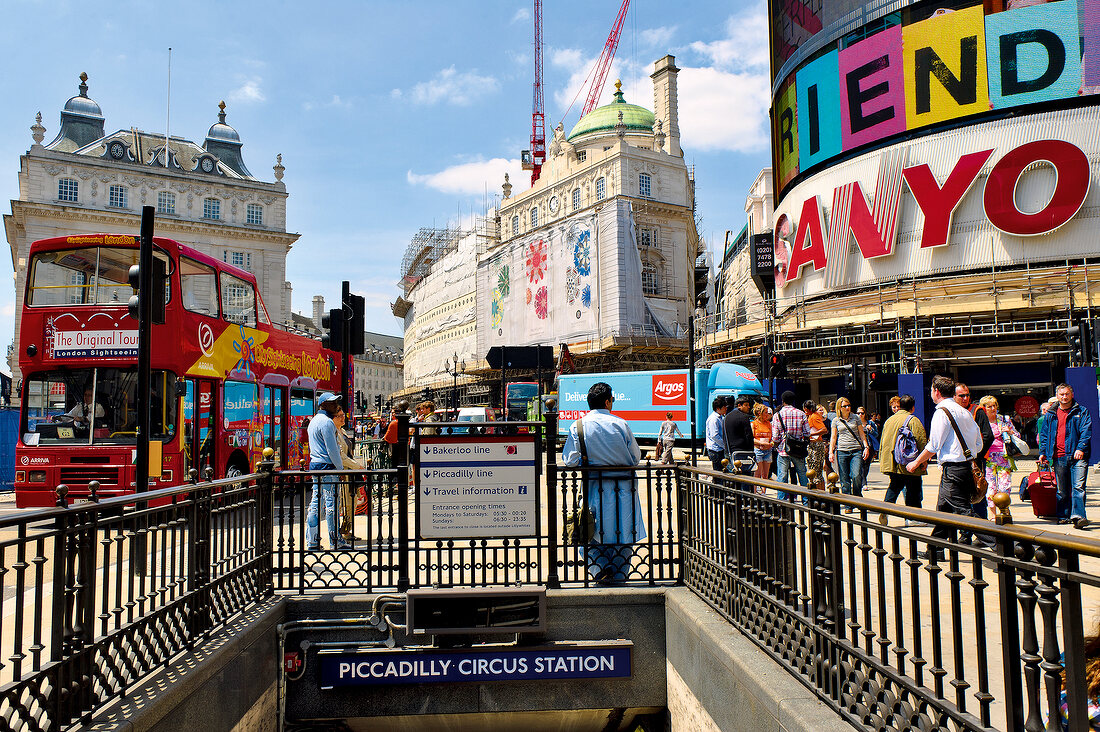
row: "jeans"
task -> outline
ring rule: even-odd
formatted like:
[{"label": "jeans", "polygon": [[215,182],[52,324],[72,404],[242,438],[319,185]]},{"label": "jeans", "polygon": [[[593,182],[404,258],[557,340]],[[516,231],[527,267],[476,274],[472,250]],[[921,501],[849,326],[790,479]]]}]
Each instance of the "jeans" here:
[{"label": "jeans", "polygon": [[848,495],[862,496],[863,481],[862,464],[862,450],[854,451],[836,451],[837,461],[836,466],[839,476],[841,492]]},{"label": "jeans", "polygon": [[723,472],[724,468],[722,462],[725,458],[725,453],[721,450],[714,450],[708,449],[707,453],[712,465],[712,469],[717,472]]},{"label": "jeans", "polygon": [[[324,507],[328,529],[330,547],[335,548],[341,543],[337,532],[336,517],[336,491],[338,484],[338,476],[332,475],[314,476],[312,493],[306,519],[306,548],[318,547],[320,542],[319,529],[319,508],[320,498],[323,493]],[[310,461],[309,470],[334,470],[335,466],[331,463]]]},{"label": "jeans", "polygon": [[904,504],[909,507],[921,507],[923,498],[922,475],[908,475],[897,473],[889,473],[889,485],[884,500],[884,502],[895,503],[899,495],[904,492]]},{"label": "jeans", "polygon": [[[955,463],[941,463],[942,474],[936,509],[938,511],[965,516],[975,516],[970,497],[974,494],[975,488],[973,473],[969,462],[961,462]],[[936,524],[931,533],[934,538],[945,539],[953,543],[957,540],[956,528]],[[977,534],[978,541],[987,547],[994,546],[995,540],[991,535]],[[960,531],[964,539],[969,539],[969,531]],[[929,551],[939,551],[931,547]]]},{"label": "jeans", "polygon": [[[777,480],[781,483],[790,483],[806,487],[808,483],[805,458],[797,458],[787,455],[779,454],[777,461]],[[784,491],[778,491],[777,496],[780,500],[794,499],[794,495]],[[793,466],[793,476],[790,474]],[[788,480],[789,476],[794,480]]]},{"label": "jeans", "polygon": [[1071,454],[1053,459],[1053,467],[1056,479],[1057,489],[1057,503],[1058,517],[1062,519],[1086,517],[1085,508],[1085,487],[1087,472],[1087,459],[1074,460]]}]

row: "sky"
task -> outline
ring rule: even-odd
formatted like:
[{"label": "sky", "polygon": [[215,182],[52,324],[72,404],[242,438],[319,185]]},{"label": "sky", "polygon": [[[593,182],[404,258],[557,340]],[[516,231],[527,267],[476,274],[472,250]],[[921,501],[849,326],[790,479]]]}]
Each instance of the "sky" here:
[{"label": "sky", "polygon": [[[529,147],[534,68],[532,0],[442,0],[303,3],[299,1],[152,3],[115,1],[108,11],[89,11],[86,2],[10,0],[4,4],[0,38],[11,64],[0,85],[0,206],[6,215],[18,193],[19,156],[29,149],[35,113],[42,111],[47,143],[57,134],[60,109],[77,91],[79,73],[89,73],[89,96],[103,108],[107,132],[134,127],[150,132],[165,130],[168,104],[168,50],[171,46],[171,132],[201,144],[224,98],[229,122],[242,136],[244,162],[258,179],[272,181],[276,155],[282,153],[288,194],[287,230],[302,235],[287,257],[287,277],[293,285],[293,310],[310,314],[315,293],[334,303],[344,279],[367,300],[366,329],[401,336],[402,323],[391,314],[403,252],[418,228],[466,224],[498,200],[506,171],[518,192],[529,186],[530,176],[519,169],[519,150]],[[681,140],[687,164],[694,167],[700,230],[713,252],[722,248],[726,230],[739,231],[745,223],[744,197],[761,169],[769,165],[767,32],[764,0],[681,3],[633,0],[599,104],[609,103],[618,77],[627,101],[652,109],[652,62],[671,52],[679,68]],[[547,140],[559,120],[571,130],[584,103],[583,85],[604,46],[621,0],[548,0],[543,4],[544,88]],[[14,291],[0,288],[0,332],[14,332]],[[2,258],[0,276],[12,275],[10,259]]]}]

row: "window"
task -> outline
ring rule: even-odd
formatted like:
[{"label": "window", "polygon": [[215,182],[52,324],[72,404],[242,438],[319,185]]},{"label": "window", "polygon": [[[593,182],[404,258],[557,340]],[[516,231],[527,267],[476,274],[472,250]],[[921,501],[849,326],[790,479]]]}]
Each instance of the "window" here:
[{"label": "window", "polygon": [[655,229],[649,228],[639,228],[638,233],[638,245],[644,247],[654,247],[657,243],[657,234]]},{"label": "window", "polygon": [[[23,411],[24,422],[22,432],[34,435],[26,442],[31,445],[66,444],[132,444],[136,440],[137,397],[137,367],[123,368],[74,368],[51,372],[39,372],[26,378],[26,398]],[[152,437],[172,437],[175,433],[177,399],[171,397],[175,387],[175,374],[154,369],[151,374]]]},{"label": "window", "polygon": [[602,178],[597,179],[595,184],[596,190],[596,200],[599,201],[605,199],[606,191],[605,178],[601,177]]},{"label": "window", "polygon": [[255,327],[256,321],[255,293],[252,284],[226,273],[221,273],[222,301],[222,315],[225,320],[247,326]]},{"label": "window", "polygon": [[235,251],[231,255],[231,263],[235,266],[240,267],[244,267],[245,260],[244,253]]},{"label": "window", "polygon": [[123,208],[128,208],[128,200],[126,187],[119,185],[111,185],[109,188],[109,199],[108,204],[110,207]]},{"label": "window", "polygon": [[578,161],[582,163],[586,161],[587,154],[587,150],[581,150],[577,151],[577,155]]},{"label": "window", "polygon": [[215,269],[186,257],[180,257],[180,276],[184,307],[189,311],[217,318],[218,312],[218,301]]},{"label": "window", "polygon": [[512,216],[511,225],[511,229],[513,237],[519,233],[519,219],[518,215]]},{"label": "window", "polygon": [[175,214],[175,194],[170,192],[159,192],[157,199],[157,212],[167,214]]},{"label": "window", "polygon": [[534,227],[538,226],[538,210],[536,206],[530,210],[531,226]]},{"label": "window", "polygon": [[58,199],[61,201],[74,202],[78,202],[78,192],[79,188],[78,181],[67,178],[63,178],[58,180]]},{"label": "window", "polygon": [[581,192],[579,188],[572,190],[572,209],[575,211],[579,210],[581,206]]},{"label": "window", "polygon": [[658,272],[657,267],[653,263],[645,262],[642,267],[642,284],[643,294],[648,295],[658,295]]},{"label": "window", "polygon": [[213,198],[205,198],[203,206],[203,218],[205,219],[220,220],[220,200]]},{"label": "window", "polygon": [[640,197],[647,198],[651,198],[651,178],[649,174],[641,173],[639,176],[639,193]]},{"label": "window", "polygon": [[[103,247],[84,248],[44,252],[35,255],[29,267],[29,286],[27,304],[37,306],[80,304],[125,304],[134,292],[128,283],[128,269],[138,261],[138,249]],[[154,251],[155,256],[165,263],[166,272],[171,272],[171,265],[163,251]],[[171,292],[166,291],[166,301]]]},{"label": "window", "polygon": [[251,203],[247,205],[246,222],[247,224],[258,225],[263,225],[263,209],[261,205]]}]

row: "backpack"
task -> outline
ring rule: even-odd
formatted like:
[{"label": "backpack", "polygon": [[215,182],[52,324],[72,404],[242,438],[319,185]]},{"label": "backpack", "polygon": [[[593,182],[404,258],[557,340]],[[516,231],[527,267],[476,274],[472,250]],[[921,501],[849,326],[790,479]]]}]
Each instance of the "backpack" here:
[{"label": "backpack", "polygon": [[897,435],[893,451],[894,462],[898,466],[903,467],[916,458],[921,452],[918,448],[917,441],[912,431],[909,427],[909,421],[914,418],[911,414],[899,429]]}]

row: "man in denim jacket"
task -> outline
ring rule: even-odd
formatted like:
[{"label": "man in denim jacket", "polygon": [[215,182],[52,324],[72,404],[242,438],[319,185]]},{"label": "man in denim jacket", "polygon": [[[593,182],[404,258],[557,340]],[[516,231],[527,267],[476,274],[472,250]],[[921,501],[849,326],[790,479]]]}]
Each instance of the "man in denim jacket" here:
[{"label": "man in denim jacket", "polygon": [[1040,434],[1038,459],[1040,466],[1051,459],[1057,485],[1057,509],[1060,523],[1073,523],[1077,529],[1083,529],[1089,522],[1085,515],[1085,485],[1087,473],[1087,459],[1090,452],[1091,434],[1091,418],[1087,410],[1075,401],[1072,387],[1064,383],[1056,388],[1058,406],[1048,411]]}]

